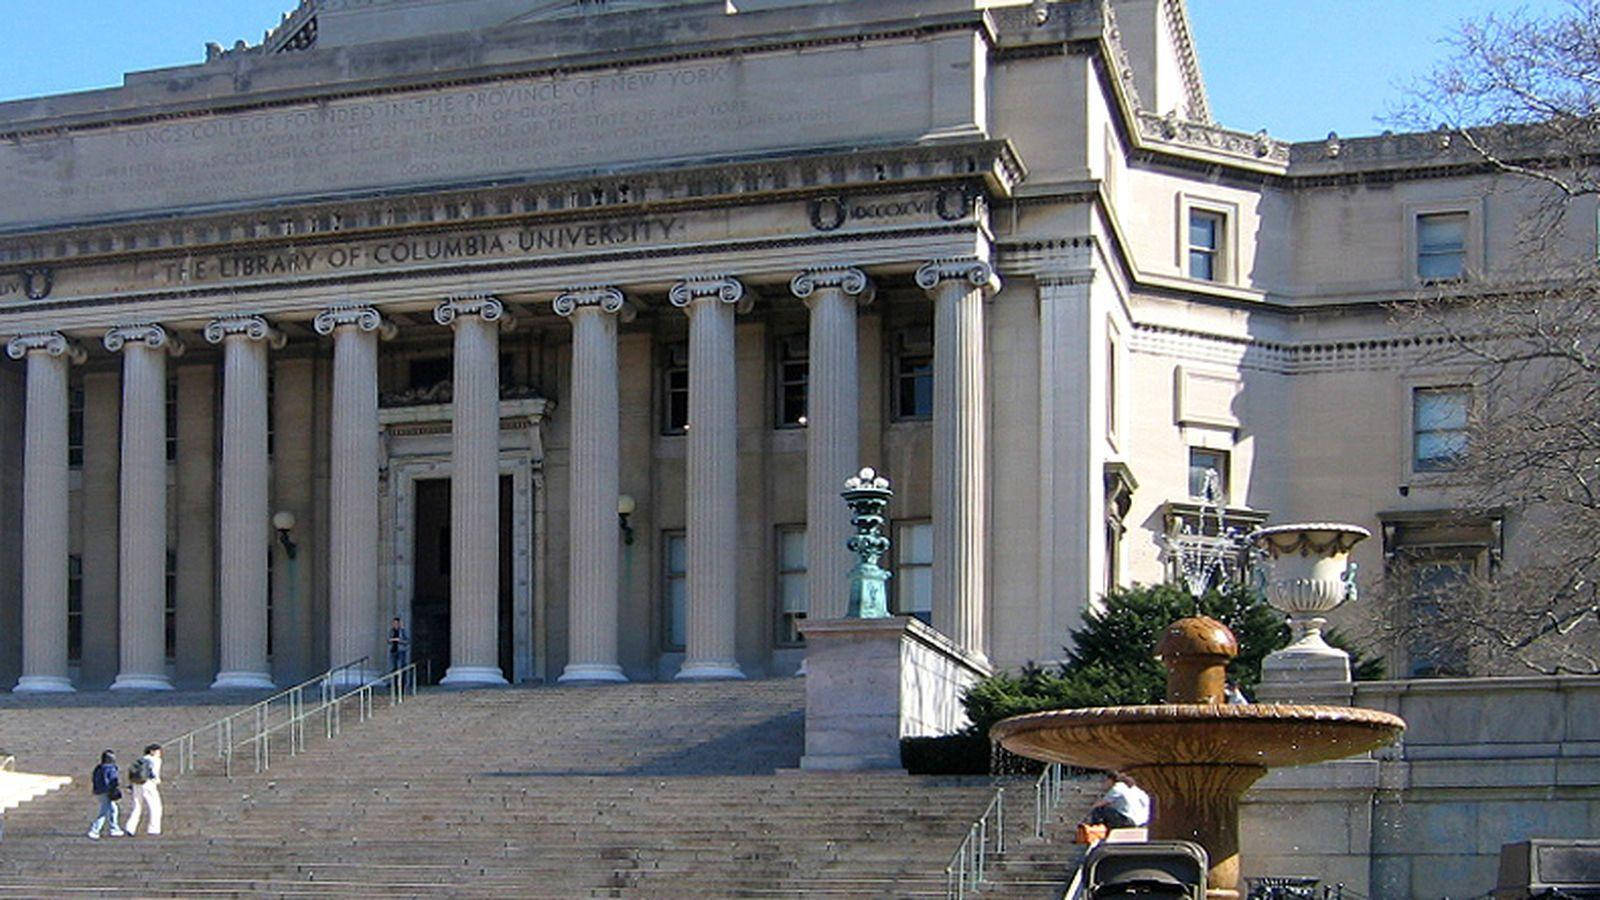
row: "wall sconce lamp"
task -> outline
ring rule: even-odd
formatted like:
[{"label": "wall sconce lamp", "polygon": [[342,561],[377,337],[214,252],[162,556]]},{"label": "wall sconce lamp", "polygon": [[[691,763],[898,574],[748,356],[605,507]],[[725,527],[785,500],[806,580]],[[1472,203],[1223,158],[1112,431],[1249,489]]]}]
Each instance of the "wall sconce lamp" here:
[{"label": "wall sconce lamp", "polygon": [[279,542],[288,558],[295,559],[298,545],[291,540],[289,534],[296,524],[296,516],[290,511],[282,510],[275,513],[272,518],[272,526],[276,531]]},{"label": "wall sconce lamp", "polygon": [[624,545],[632,545],[634,541],[634,532],[629,522],[629,517],[636,511],[636,502],[630,494],[620,494],[618,498],[617,509],[619,520],[619,527],[622,533]]}]

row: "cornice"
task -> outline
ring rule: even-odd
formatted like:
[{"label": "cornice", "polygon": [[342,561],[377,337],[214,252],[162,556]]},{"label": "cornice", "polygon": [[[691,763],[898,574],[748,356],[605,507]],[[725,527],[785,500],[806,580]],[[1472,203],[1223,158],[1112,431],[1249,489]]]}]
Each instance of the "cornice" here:
[{"label": "cornice", "polygon": [[1191,121],[1203,124],[1212,124],[1210,108],[1186,10],[1186,4],[1177,0],[1161,0],[1166,17],[1168,29],[1173,39],[1187,96],[1187,116]]},{"label": "cornice", "polygon": [[1415,363],[1419,358],[1449,346],[1452,340],[1444,336],[1407,336],[1309,341],[1271,341],[1147,323],[1134,323],[1129,347],[1133,352],[1174,357],[1185,360],[1291,376],[1328,372],[1395,369]]}]

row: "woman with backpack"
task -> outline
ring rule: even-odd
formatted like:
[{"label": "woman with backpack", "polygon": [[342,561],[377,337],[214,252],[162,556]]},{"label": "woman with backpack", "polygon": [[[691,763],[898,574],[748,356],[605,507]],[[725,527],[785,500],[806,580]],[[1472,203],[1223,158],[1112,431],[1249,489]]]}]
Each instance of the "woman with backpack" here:
[{"label": "woman with backpack", "polygon": [[147,836],[161,834],[163,807],[159,791],[162,750],[161,745],[153,743],[146,746],[142,755],[130,766],[128,774],[132,795],[132,807],[124,826],[127,835],[132,836],[137,832],[142,813],[148,812]]},{"label": "woman with backpack", "polygon": [[92,790],[98,802],[98,813],[86,835],[93,840],[98,840],[107,825],[111,836],[123,836],[124,832],[118,822],[118,808],[115,802],[121,798],[119,775],[114,752],[109,749],[102,752],[100,763],[94,768],[91,777]]}]

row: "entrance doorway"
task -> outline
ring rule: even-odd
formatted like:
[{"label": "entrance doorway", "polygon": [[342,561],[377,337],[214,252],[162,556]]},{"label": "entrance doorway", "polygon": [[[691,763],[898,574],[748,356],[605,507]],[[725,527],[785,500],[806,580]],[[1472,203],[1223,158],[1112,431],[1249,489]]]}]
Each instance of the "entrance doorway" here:
[{"label": "entrance doorway", "polygon": [[[413,593],[411,605],[412,659],[424,668],[419,677],[437,684],[451,665],[450,573],[451,569],[450,538],[451,481],[447,478],[419,479],[415,482],[415,544],[413,556]],[[498,665],[509,679],[514,671],[513,591],[513,478],[507,474],[499,479]]]}]

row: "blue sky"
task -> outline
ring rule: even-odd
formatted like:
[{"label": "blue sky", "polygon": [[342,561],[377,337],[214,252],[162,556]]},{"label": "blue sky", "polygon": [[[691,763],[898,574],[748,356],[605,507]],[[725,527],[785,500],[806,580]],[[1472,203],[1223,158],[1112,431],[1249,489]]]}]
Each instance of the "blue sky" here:
[{"label": "blue sky", "polygon": [[[1402,86],[1428,70],[1444,51],[1438,44],[1461,19],[1508,7],[1506,0],[1189,0],[1192,22],[1215,116],[1223,124],[1251,132],[1264,126],[1276,137],[1294,140],[1321,139],[1331,130],[1347,136],[1374,133],[1388,127],[1381,119],[1397,104]],[[0,100],[117,85],[123,72],[199,62],[207,40],[229,45],[241,37],[255,43],[297,0],[15,0],[0,0],[7,26],[0,30]],[[1511,5],[1538,12],[1562,8],[1565,0],[1525,0]]]}]

